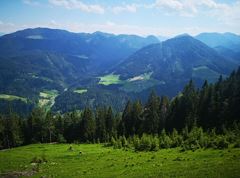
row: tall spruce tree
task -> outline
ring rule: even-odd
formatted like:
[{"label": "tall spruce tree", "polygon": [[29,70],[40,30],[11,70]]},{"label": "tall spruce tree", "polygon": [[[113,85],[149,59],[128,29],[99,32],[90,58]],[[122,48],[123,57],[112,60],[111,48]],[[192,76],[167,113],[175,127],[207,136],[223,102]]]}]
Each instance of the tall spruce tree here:
[{"label": "tall spruce tree", "polygon": [[140,135],[142,134],[144,130],[143,129],[143,118],[142,120],[143,113],[143,109],[142,105],[140,101],[137,101],[133,103],[131,114],[131,122],[129,122],[130,126],[129,127],[129,135],[139,134]]},{"label": "tall spruce tree", "polygon": [[132,129],[132,103],[129,101],[128,101],[125,108],[123,112],[121,126],[122,128],[120,132],[122,131],[123,132],[122,135],[126,135],[127,136],[131,135]]},{"label": "tall spruce tree", "polygon": [[107,138],[106,123],[105,116],[106,118],[106,108],[98,108],[96,114],[96,138],[100,140],[102,142],[108,141],[105,139]]},{"label": "tall spruce tree", "polygon": [[144,116],[145,120],[144,124],[145,132],[148,133],[157,134],[159,130],[159,113],[160,99],[156,94],[154,91],[152,91],[149,97],[148,101],[144,110]]},{"label": "tall spruce tree", "polygon": [[91,109],[89,108],[85,108],[82,114],[81,129],[81,141],[85,141],[83,142],[89,141],[93,141],[95,137],[94,138],[95,134],[95,122],[93,114]]}]

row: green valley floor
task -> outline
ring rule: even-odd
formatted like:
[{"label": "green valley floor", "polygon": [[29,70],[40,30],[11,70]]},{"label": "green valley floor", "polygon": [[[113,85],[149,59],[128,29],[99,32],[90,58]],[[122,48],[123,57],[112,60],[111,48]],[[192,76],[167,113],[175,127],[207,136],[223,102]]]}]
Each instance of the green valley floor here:
[{"label": "green valley floor", "polygon": [[228,178],[236,178],[240,176],[240,149],[230,149],[218,150],[208,149],[206,150],[200,149],[194,152],[190,151],[181,152],[180,148],[170,149],[163,149],[156,152],[136,152],[132,150],[115,149],[98,144],[36,144],[5,150],[0,150],[0,177],[53,177],[90,177],[94,178],[107,177],[125,177],[129,178],[133,177],[137,178],[144,177],[188,177],[195,178],[199,177],[204,178],[217,178],[221,177]]}]

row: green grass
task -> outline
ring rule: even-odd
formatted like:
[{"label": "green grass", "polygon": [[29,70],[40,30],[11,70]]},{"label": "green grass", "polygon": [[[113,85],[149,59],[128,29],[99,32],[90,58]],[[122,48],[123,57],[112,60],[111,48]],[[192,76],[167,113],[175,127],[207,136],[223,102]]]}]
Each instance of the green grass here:
[{"label": "green grass", "polygon": [[123,82],[119,79],[120,75],[108,74],[110,75],[106,75],[98,78],[100,78],[99,84],[105,85],[118,84],[122,83]]},{"label": "green grass", "polygon": [[16,100],[20,100],[26,103],[27,103],[27,99],[23,97],[12,95],[4,94],[0,94],[0,99],[11,101]]},{"label": "green grass", "polygon": [[[198,150],[194,152],[190,151],[180,153],[179,148],[173,149],[163,149],[157,152],[135,152],[131,150],[126,151],[109,147],[103,147],[102,145],[94,144],[88,144],[72,145],[74,151],[69,151],[68,149],[70,145],[66,144],[36,144],[7,150],[0,151],[0,169],[1,173],[10,173],[16,171],[31,171],[35,166],[30,163],[33,157],[44,155],[49,162],[39,164],[39,171],[34,174],[33,177],[110,177],[126,177],[130,178],[149,177],[192,177],[196,178],[217,177],[239,177],[240,173],[240,149],[212,150]],[[78,154],[80,150],[83,154]]]},{"label": "green grass", "polygon": [[54,105],[55,99],[58,95],[58,91],[56,90],[46,90],[39,93],[39,99],[38,106],[43,107],[47,109],[49,109]]},{"label": "green grass", "polygon": [[29,35],[31,36],[27,36],[28,39],[45,39],[40,35]]},{"label": "green grass", "polygon": [[88,90],[86,89],[75,89],[74,92],[80,94],[86,93]]},{"label": "green grass", "polygon": [[140,79],[140,81],[143,80],[150,80],[151,76],[153,72],[148,72],[150,73],[145,73],[138,76],[136,76],[127,80],[129,82],[139,81]]}]

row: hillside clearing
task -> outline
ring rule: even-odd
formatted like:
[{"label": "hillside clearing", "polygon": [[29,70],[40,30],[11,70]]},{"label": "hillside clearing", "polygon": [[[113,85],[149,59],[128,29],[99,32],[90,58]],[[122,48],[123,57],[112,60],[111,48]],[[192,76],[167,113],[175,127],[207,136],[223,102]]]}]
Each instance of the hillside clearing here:
[{"label": "hillside clearing", "polygon": [[106,85],[116,84],[120,84],[122,81],[119,79],[120,75],[108,74],[110,75],[106,75],[98,78],[100,78],[99,84]]},{"label": "hillside clearing", "polygon": [[16,100],[20,100],[26,103],[27,103],[27,99],[23,97],[12,95],[4,94],[0,94],[0,99],[2,99],[10,101]]},{"label": "hillside clearing", "polygon": [[75,88],[74,93],[82,94],[87,92],[89,90],[85,89],[76,89]]},{"label": "hillside clearing", "polygon": [[39,93],[39,99],[40,97],[39,101],[38,106],[43,107],[49,109],[54,105],[55,99],[58,95],[58,91],[56,90],[46,90]]}]

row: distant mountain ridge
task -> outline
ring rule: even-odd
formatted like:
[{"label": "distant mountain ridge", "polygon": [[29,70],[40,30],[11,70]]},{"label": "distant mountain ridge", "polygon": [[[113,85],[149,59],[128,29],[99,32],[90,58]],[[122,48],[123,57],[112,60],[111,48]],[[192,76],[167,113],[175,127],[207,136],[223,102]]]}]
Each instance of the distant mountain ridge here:
[{"label": "distant mountain ridge", "polygon": [[228,33],[202,33],[194,37],[197,39],[201,41],[209,46],[214,48],[217,47],[221,46],[232,50],[234,51],[237,50],[237,52],[240,48],[240,36],[232,33],[226,32]]},{"label": "distant mountain ridge", "polygon": [[[201,42],[188,35],[181,35],[158,44],[152,44],[141,49],[132,55],[113,69],[111,73],[119,75],[122,80],[130,80],[139,78],[139,80],[133,82],[127,86],[129,89],[129,85],[135,85],[136,83],[146,85],[152,80],[153,85],[149,85],[148,89],[158,88],[158,92],[172,96],[174,96],[185,83],[192,78],[197,82],[198,86],[206,79],[212,82],[217,80],[220,75],[227,75],[231,72],[233,68],[237,67],[237,64],[224,58],[213,49]],[[151,75],[148,80],[140,79],[142,76],[147,74]],[[168,89],[175,85],[174,89]]]},{"label": "distant mountain ridge", "polygon": [[34,104],[43,105],[47,105],[57,111],[67,111],[75,109],[80,109],[86,106],[92,107],[96,107],[100,105],[111,105],[119,109],[126,103],[129,98],[140,98],[144,100],[151,90],[156,90],[158,94],[172,96],[176,95],[191,78],[200,86],[206,78],[211,82],[216,81],[220,75],[226,76],[240,64],[236,57],[237,52],[220,45],[213,48],[189,35],[185,34],[161,42],[154,36],[142,37],[135,35],[116,35],[102,32],[88,33],[74,33],[63,30],[43,28],[37,28],[35,29],[28,29],[5,35],[0,38],[0,94],[14,95],[26,98]]}]

